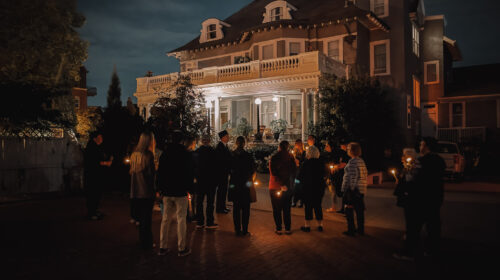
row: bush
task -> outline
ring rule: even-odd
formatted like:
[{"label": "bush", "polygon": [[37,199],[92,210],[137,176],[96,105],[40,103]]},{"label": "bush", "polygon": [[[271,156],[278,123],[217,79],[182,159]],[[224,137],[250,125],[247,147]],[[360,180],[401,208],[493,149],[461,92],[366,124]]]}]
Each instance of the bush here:
[{"label": "bush", "polygon": [[268,173],[269,171],[269,161],[271,157],[277,150],[277,146],[269,145],[258,145],[248,150],[248,152],[252,154],[254,158],[255,164],[256,162],[257,171],[261,173]]}]

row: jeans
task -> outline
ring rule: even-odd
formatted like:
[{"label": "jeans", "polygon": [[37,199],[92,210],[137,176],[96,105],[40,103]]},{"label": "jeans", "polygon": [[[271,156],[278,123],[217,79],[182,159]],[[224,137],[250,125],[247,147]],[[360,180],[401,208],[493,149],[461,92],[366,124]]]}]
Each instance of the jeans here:
[{"label": "jeans", "polygon": [[216,210],[219,211],[223,211],[226,209],[226,205],[228,186],[228,175],[221,175],[218,181],[217,189],[217,193]]},{"label": "jeans", "polygon": [[[203,190],[197,192],[196,210],[197,218],[197,225],[204,225],[206,215],[206,222],[207,226],[214,224],[214,205],[216,190],[215,188],[206,188]],[[203,203],[206,197],[206,212],[204,215],[203,207]]]},{"label": "jeans", "polygon": [[171,223],[175,214],[177,218],[177,228],[178,246],[178,250],[181,251],[185,250],[186,246],[186,232],[187,228],[186,223],[186,213],[188,205],[188,197],[172,197],[164,196],[163,199],[164,207],[164,211],[162,217],[161,227],[160,232],[160,248],[164,249],[168,249],[168,237],[170,230]]},{"label": "jeans", "polygon": [[140,222],[139,229],[139,237],[141,245],[144,249],[151,249],[153,244],[152,223],[152,212],[154,203],[154,199],[133,199],[135,206],[135,211],[136,219]]},{"label": "jeans", "polygon": [[233,220],[235,228],[235,232],[238,233],[242,232],[243,233],[247,233],[248,231],[248,227],[250,215],[250,202],[246,201],[247,202],[241,202],[237,200],[235,200],[233,206]]},{"label": "jeans", "polygon": [[[291,195],[289,191],[284,192],[279,190],[270,190],[270,194],[273,211],[273,215],[276,227],[276,230],[282,230],[282,222],[283,222],[287,231],[291,229]],[[280,192],[280,195],[277,194]]]},{"label": "jeans", "polygon": [[316,220],[320,221],[323,220],[322,203],[322,196],[318,196],[320,197],[315,197],[305,201],[305,220],[312,220],[313,218],[313,210],[316,217]]},{"label": "jeans", "polygon": [[[352,201],[352,205],[346,205],[345,207],[345,211],[347,222],[348,228],[348,232],[353,233],[357,232],[360,234],[364,234],[364,210],[365,212],[364,195],[362,194],[361,193],[360,197],[353,198]],[[357,224],[357,231],[354,222],[354,212],[356,212]]]}]

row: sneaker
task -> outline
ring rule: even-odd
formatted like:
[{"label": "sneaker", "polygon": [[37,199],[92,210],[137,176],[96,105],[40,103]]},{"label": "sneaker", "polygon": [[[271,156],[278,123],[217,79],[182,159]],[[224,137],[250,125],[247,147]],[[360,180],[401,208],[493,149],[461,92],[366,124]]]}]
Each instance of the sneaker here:
[{"label": "sneaker", "polygon": [[290,230],[286,230],[285,233],[287,235],[291,235],[292,233],[292,231]]},{"label": "sneaker", "polygon": [[158,252],[158,256],[163,256],[167,254],[167,252],[168,254],[170,250],[167,248],[168,249],[160,248]]},{"label": "sneaker", "polygon": [[300,229],[304,232],[310,232],[310,227],[302,226]]},{"label": "sneaker", "polygon": [[178,252],[178,256],[181,257],[187,256],[191,254],[191,250],[187,248],[186,248],[183,250]]},{"label": "sneaker", "polygon": [[206,226],[203,225],[196,225],[196,229],[202,229]]},{"label": "sneaker", "polygon": [[400,253],[395,253],[391,256],[394,256],[392,257],[398,260],[405,261],[414,261],[414,257],[412,256]]},{"label": "sneaker", "polygon": [[241,235],[245,237],[250,237],[252,234],[249,232],[242,232],[242,234]]},{"label": "sneaker", "polygon": [[347,236],[354,237],[355,235],[355,233],[354,232],[346,231],[342,233]]},{"label": "sneaker", "polygon": [[324,228],[323,230],[323,226],[318,226],[318,228],[317,228],[319,232],[323,232]]},{"label": "sneaker", "polygon": [[206,228],[209,229],[216,229],[220,226],[219,225],[215,223],[213,224],[207,225]]},{"label": "sneaker", "polygon": [[277,230],[274,232],[278,235],[282,235],[283,233],[283,231],[281,230]]}]

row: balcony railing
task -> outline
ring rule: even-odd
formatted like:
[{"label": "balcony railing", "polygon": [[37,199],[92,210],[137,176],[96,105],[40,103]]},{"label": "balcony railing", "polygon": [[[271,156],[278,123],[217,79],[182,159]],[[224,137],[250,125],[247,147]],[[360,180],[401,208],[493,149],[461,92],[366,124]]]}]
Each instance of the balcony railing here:
[{"label": "balcony railing", "polygon": [[[189,75],[194,85],[201,85],[230,82],[263,78],[268,78],[292,75],[323,72],[321,73],[331,73],[341,77],[346,77],[348,73],[348,66],[341,63],[326,56],[322,52],[315,51],[287,57],[258,61],[254,61],[242,64],[238,64],[218,67],[211,67],[198,70],[180,73],[182,75]],[[137,78],[137,93],[153,91],[159,87],[167,86],[173,82],[178,78],[179,74],[178,72],[160,76]]]},{"label": "balcony railing", "polygon": [[444,141],[448,141],[457,143],[480,142],[484,142],[486,138],[486,127],[466,127],[464,128],[439,128],[437,132],[438,134],[438,139]]}]

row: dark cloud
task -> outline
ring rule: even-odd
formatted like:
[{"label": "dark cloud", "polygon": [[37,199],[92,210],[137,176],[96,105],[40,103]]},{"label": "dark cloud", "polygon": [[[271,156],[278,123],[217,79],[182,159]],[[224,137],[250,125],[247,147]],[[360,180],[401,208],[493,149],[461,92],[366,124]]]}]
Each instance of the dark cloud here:
[{"label": "dark cloud", "polygon": [[[105,106],[107,90],[110,82],[113,65],[117,65],[117,70],[121,81],[123,102],[135,92],[136,78],[142,76],[149,70],[157,74],[162,74],[179,71],[178,60],[166,56],[166,52],[183,45],[199,35],[202,21],[213,16],[223,20],[252,1],[249,0],[79,0],[79,9],[87,18],[86,24],[80,31],[81,36],[90,42],[89,57],[85,64],[89,72],[88,85],[98,87],[98,96],[88,99],[91,105]],[[500,11],[498,1],[482,0],[427,0],[425,4],[428,15],[437,14],[445,14],[448,22],[447,35],[458,42],[463,52],[464,61],[456,65],[470,65],[496,62],[500,62],[500,56],[496,49],[500,42],[495,34],[499,25],[496,16]]]}]

